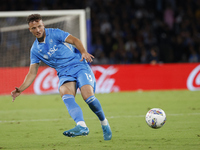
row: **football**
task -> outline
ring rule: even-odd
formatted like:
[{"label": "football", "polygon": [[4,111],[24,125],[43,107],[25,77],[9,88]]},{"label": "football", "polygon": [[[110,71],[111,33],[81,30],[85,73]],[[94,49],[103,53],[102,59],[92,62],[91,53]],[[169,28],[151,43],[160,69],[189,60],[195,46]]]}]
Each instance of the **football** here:
[{"label": "football", "polygon": [[158,108],[155,108],[151,109],[147,112],[146,117],[146,122],[148,125],[149,126],[152,128],[156,129],[160,128],[165,124],[166,120],[166,115],[165,113],[162,109]]}]

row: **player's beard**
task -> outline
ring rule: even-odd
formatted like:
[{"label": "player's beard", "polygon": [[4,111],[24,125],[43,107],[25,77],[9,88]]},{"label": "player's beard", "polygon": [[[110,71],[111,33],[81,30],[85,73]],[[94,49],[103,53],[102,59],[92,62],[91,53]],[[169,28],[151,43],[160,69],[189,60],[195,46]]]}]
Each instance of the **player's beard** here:
[{"label": "player's beard", "polygon": [[39,42],[43,42],[45,37],[45,29],[41,37],[39,38],[37,38]]}]

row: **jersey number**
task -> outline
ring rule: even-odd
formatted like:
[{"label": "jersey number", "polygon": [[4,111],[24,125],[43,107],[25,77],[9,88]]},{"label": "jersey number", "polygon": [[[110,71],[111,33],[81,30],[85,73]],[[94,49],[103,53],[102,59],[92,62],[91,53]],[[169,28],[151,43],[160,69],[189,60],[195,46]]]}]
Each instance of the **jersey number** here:
[{"label": "jersey number", "polygon": [[92,81],[92,76],[89,74],[85,73],[86,76],[89,81]]}]

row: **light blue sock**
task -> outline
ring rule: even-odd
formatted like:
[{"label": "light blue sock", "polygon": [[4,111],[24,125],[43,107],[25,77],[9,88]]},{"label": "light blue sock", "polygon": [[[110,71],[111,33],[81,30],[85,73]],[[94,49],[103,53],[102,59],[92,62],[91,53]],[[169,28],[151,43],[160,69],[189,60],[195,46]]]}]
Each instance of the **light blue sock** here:
[{"label": "light blue sock", "polygon": [[66,94],[62,96],[63,101],[65,104],[67,108],[70,115],[77,124],[79,121],[84,121],[83,116],[83,115],[82,111],[80,107],[75,101],[75,97],[72,95]]},{"label": "light blue sock", "polygon": [[89,106],[92,111],[97,115],[100,121],[103,121],[105,118],[105,116],[102,108],[100,103],[98,99],[93,95],[94,96],[91,96],[85,101]]}]

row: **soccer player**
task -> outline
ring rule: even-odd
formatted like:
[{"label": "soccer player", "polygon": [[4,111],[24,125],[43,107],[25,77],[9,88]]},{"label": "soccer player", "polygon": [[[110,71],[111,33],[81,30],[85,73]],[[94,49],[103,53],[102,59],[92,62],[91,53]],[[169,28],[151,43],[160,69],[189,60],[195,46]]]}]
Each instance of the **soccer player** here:
[{"label": "soccer player", "polygon": [[[77,124],[74,128],[63,132],[64,136],[72,137],[88,135],[89,134],[89,130],[84,120],[82,111],[79,105],[75,101],[75,96],[78,87],[80,89],[82,97],[89,106],[92,111],[96,114],[100,121],[102,127],[104,140],[110,140],[112,137],[112,133],[108,121],[105,116],[100,103],[98,99],[94,96],[95,88],[95,78],[93,73],[88,63],[93,61],[94,56],[88,53],[83,46],[81,41],[67,32],[59,29],[45,28],[42,18],[40,14],[32,14],[27,17],[27,21],[29,26],[30,31],[36,38],[31,48],[30,55],[30,59],[31,61],[29,71],[20,87],[16,87],[11,93],[14,102],[15,98],[31,85],[36,77],[40,61],[42,61],[52,68],[56,69],[59,80],[59,92],[66,107],[70,115]],[[76,48],[73,46],[75,44]]]}]

